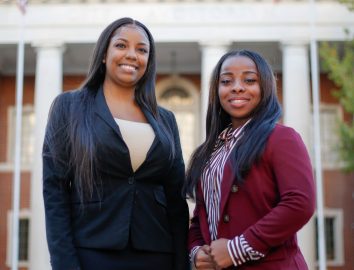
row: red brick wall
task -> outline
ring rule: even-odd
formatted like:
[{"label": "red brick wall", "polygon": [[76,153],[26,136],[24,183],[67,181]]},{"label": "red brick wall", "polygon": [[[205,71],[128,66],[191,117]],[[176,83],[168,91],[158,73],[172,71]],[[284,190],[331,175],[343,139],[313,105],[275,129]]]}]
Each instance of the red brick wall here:
[{"label": "red brick wall", "polygon": [[348,174],[338,171],[325,171],[323,174],[323,183],[324,195],[325,207],[332,208],[343,208],[343,233],[344,249],[345,253],[344,256],[345,266],[341,267],[328,267],[328,270],[349,270],[354,269],[354,256],[353,258],[354,250],[353,242],[354,236],[354,231],[352,227],[354,223],[354,206],[353,202],[354,182],[354,173]]},{"label": "red brick wall", "polygon": [[[7,146],[6,144],[8,140],[7,135],[8,137],[8,108],[11,106],[15,106],[16,100],[16,88],[15,77],[12,76],[0,77],[1,82],[0,87],[0,91],[1,95],[0,100],[0,162],[5,162],[7,157]],[[34,78],[25,76],[24,81],[23,104],[33,104],[34,96]]]},{"label": "red brick wall", "polygon": [[[0,163],[6,163],[7,161],[8,124],[8,108],[11,106],[15,106],[16,102],[16,78],[13,76],[0,76],[0,94],[1,92],[0,101]],[[11,269],[6,266],[7,232],[7,213],[12,207],[12,188],[13,176],[12,172],[4,172],[0,171],[0,270]],[[21,175],[21,209],[30,209],[30,172],[23,172]],[[26,76],[24,79],[23,104],[34,104],[34,90],[35,80],[34,76]],[[66,76],[63,81],[63,89],[67,90],[77,88],[81,83],[85,76]]]},{"label": "red brick wall", "polygon": [[79,87],[85,78],[85,76],[65,76],[63,80],[63,89],[64,91],[76,89]]},{"label": "red brick wall", "polygon": [[[16,100],[16,78],[13,76],[0,76],[0,94],[1,92],[0,101],[0,163],[7,163],[7,158],[8,124],[8,108],[11,106],[15,106]],[[13,176],[12,172],[0,172],[0,270],[10,269],[6,267],[7,231],[7,224],[8,220],[7,216],[8,212],[12,207],[12,191]],[[20,205],[21,209],[29,209],[30,205],[30,172],[21,172],[21,201]],[[26,76],[24,79],[23,104],[33,104],[34,98],[34,76]]]}]

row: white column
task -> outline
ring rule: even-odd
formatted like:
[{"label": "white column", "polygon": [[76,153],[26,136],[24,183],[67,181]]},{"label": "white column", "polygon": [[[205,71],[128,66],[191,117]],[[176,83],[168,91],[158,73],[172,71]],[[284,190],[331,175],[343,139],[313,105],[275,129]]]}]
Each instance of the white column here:
[{"label": "white column", "polygon": [[[293,128],[300,133],[309,152],[310,150],[310,138],[311,112],[311,101],[309,63],[308,46],[308,42],[282,42],[283,60],[283,66],[282,70],[283,78],[283,98],[284,120],[284,124]],[[310,270],[315,270],[315,247],[314,220],[313,218],[299,231],[298,236],[299,244]]]},{"label": "white column", "polygon": [[309,59],[308,50],[308,43],[297,43],[282,43],[283,57],[283,98],[284,120],[285,124],[294,128],[300,133],[307,147],[309,147],[309,129],[311,121],[310,96],[311,96],[310,87]]},{"label": "white column", "polygon": [[31,187],[31,212],[30,235],[30,247],[29,251],[30,261],[30,270],[46,270],[51,269],[49,259],[49,254],[47,246],[45,231],[45,227],[44,206],[42,192],[42,160],[41,153],[48,113],[53,100],[58,94],[62,92],[62,79],[63,75],[62,68],[62,60],[64,48],[63,43],[53,42],[46,42],[39,44],[33,44],[36,48],[37,54],[35,81],[35,114],[36,118],[35,139],[35,153],[34,164],[32,172]]},{"label": "white column", "polygon": [[201,42],[200,44],[202,53],[201,68],[201,91],[200,98],[201,102],[200,125],[201,130],[200,134],[201,138],[200,139],[202,143],[205,138],[205,124],[208,105],[209,91],[209,85],[211,77],[212,72],[217,63],[223,54],[224,55],[226,53],[230,44],[229,42]]}]

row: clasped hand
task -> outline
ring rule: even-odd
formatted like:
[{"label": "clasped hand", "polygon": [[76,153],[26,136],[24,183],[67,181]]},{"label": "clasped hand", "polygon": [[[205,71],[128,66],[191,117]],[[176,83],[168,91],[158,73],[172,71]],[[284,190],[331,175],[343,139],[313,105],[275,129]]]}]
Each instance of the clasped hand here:
[{"label": "clasped hand", "polygon": [[227,245],[228,239],[221,238],[214,241],[210,245],[205,245],[200,248],[197,252],[195,256],[195,263],[196,269],[201,270],[220,270],[228,267],[232,265],[233,263],[228,251]]}]

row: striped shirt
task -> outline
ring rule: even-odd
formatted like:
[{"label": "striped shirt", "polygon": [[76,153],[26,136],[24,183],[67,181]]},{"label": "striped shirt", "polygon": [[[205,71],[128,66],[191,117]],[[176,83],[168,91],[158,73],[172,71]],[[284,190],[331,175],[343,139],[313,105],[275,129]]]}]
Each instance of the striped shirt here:
[{"label": "striped shirt", "polygon": [[212,154],[201,176],[201,182],[203,194],[204,199],[208,216],[209,231],[211,236],[211,240],[217,240],[217,227],[220,217],[219,208],[221,192],[221,184],[223,173],[224,167],[227,160],[234,147],[242,134],[243,126],[233,130],[231,125],[221,132],[216,143]]},{"label": "striped shirt", "polygon": [[[245,127],[249,121],[242,126],[234,130],[231,125],[221,132],[216,143],[212,154],[201,176],[201,184],[208,217],[209,230],[212,241],[217,239],[217,227],[220,217],[221,186],[222,178],[225,164],[237,142],[242,136],[244,127]],[[227,248],[234,265],[238,266],[250,260],[257,260],[265,256],[263,254],[254,250],[248,243],[244,236],[240,235],[228,241]],[[191,258],[193,262],[196,253],[200,247],[198,246],[192,249],[191,254]]]}]

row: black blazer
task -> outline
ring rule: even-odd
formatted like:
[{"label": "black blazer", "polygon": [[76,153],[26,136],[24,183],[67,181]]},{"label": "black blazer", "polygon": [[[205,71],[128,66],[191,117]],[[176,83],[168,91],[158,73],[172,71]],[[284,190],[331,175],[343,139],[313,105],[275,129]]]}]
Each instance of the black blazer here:
[{"label": "black blazer", "polygon": [[[148,111],[142,110],[155,133],[155,138],[143,164],[133,173],[128,149],[122,138],[118,125],[114,120],[108,108],[101,88],[97,93],[93,106],[93,119],[94,125],[93,132],[96,144],[97,166],[99,170],[101,183],[94,191],[92,198],[84,201],[83,208],[75,189],[75,180],[68,163],[70,147],[56,147],[57,143],[48,143],[50,135],[54,142],[65,142],[68,123],[73,106],[79,106],[78,101],[81,95],[81,91],[75,91],[63,93],[57,97],[53,104],[48,122],[53,128],[46,131],[46,137],[43,148],[43,191],[45,206],[47,240],[51,257],[52,269],[59,270],[78,269],[80,264],[76,254],[76,247],[119,250],[125,248],[129,241],[134,248],[147,251],[168,252],[175,253],[175,269],[182,270],[189,269],[186,242],[188,227],[188,207],[181,194],[181,189],[184,179],[184,166],[179,139],[178,130],[174,116],[171,112],[159,107],[160,122]],[[171,152],[167,138],[160,121],[163,121],[166,130],[173,136],[176,152],[174,159],[170,158]]]}]

